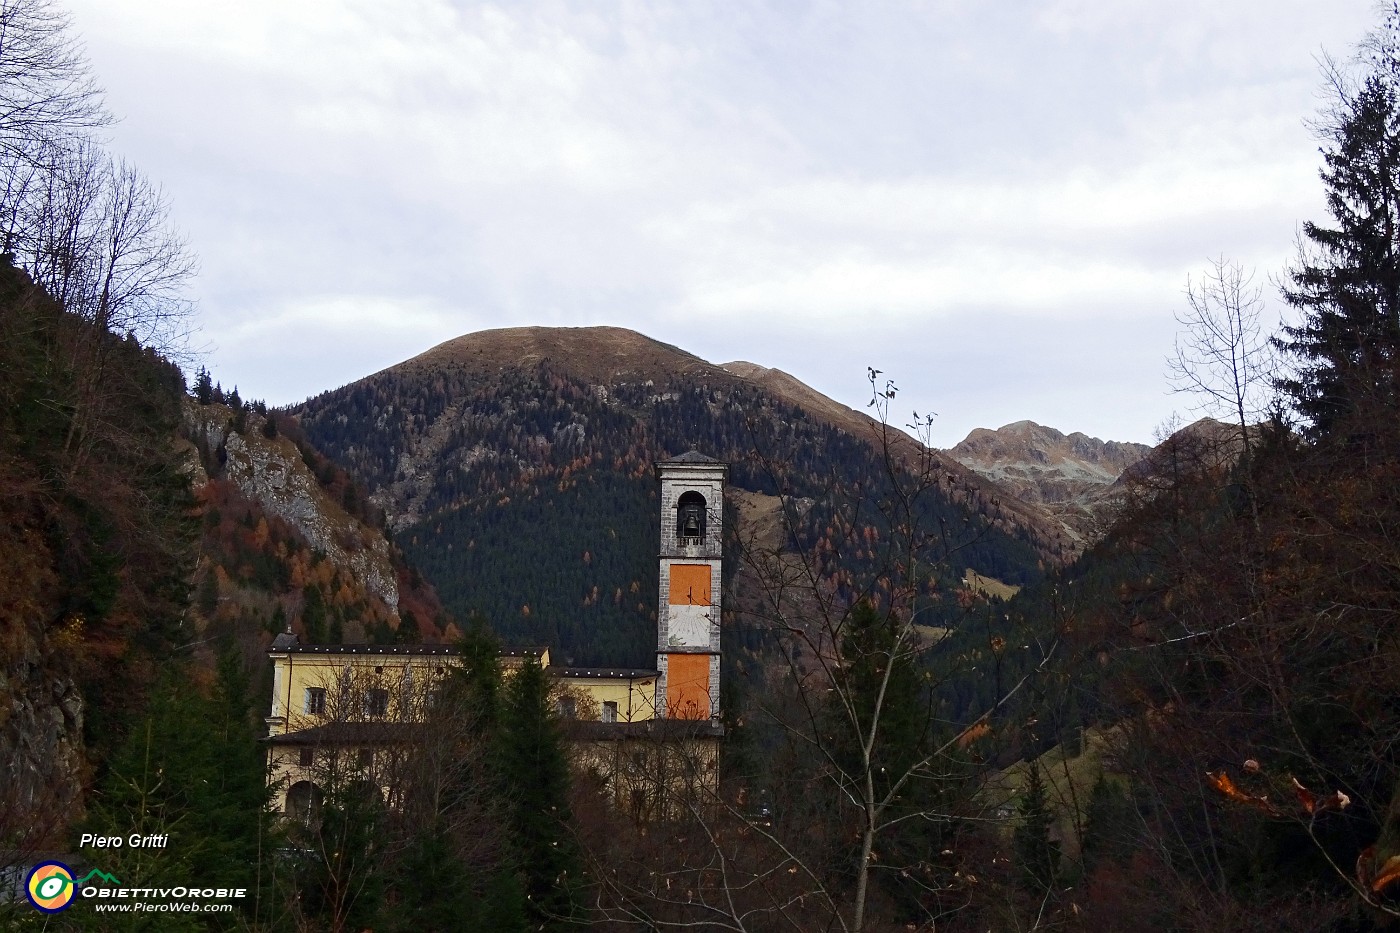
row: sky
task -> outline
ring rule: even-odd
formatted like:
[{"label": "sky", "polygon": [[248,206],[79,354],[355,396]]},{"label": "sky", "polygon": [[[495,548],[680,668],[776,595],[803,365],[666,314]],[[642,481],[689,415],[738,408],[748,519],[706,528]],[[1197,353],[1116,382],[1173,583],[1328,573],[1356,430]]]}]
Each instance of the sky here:
[{"label": "sky", "polygon": [[935,412],[932,443],[950,447],[971,430],[1025,419],[1106,439],[1147,442],[1174,411],[1193,420],[1193,398],[1171,394],[1165,372],[1188,279],[1222,255],[1256,271],[1273,323],[1285,312],[1277,294],[1304,220],[1325,220],[1318,144],[1306,121],[1325,104],[1320,57],[1345,58],[1376,19],[1371,0],[1045,0],[1041,2],[512,2],[501,6],[443,0],[65,0],[114,115],[108,144],[165,188],[173,220],[201,261],[193,287],[205,364],[224,385],[272,404],[290,404],[378,371],[466,332],[521,325],[628,327],[717,363],[741,359],[781,369],[854,408],[868,401],[867,366],[896,380],[895,415]]}]

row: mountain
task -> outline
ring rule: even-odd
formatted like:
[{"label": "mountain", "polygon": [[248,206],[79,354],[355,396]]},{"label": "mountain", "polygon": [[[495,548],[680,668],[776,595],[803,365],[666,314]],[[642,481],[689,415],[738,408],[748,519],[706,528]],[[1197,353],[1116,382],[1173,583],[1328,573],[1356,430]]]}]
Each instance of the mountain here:
[{"label": "mountain", "polygon": [[[1172,471],[1172,461],[1190,461],[1193,469],[1211,473],[1226,473],[1237,464],[1244,450],[1240,427],[1205,416],[1175,431],[1136,462],[1125,469],[1114,484],[1115,491],[1120,491],[1135,479]],[[1264,433],[1264,424],[1256,424],[1248,427],[1248,435],[1252,445],[1257,445]]]},{"label": "mountain", "polygon": [[[744,361],[723,364],[723,369],[757,384],[773,395],[801,409],[809,415],[858,437],[869,437],[882,427],[867,413],[842,404],[818,392],[786,372]],[[954,457],[936,455],[939,468],[958,484],[978,488],[985,496],[997,498],[997,508],[1016,526],[1034,530],[1034,534],[1045,542],[1046,557],[1053,563],[1063,562],[1068,553],[1064,542],[1055,540],[1061,532],[1058,523],[1036,505],[1037,499],[1024,497],[993,476],[987,476]],[[896,449],[909,453],[924,450],[922,443],[902,430],[889,426],[889,435]]]},{"label": "mountain", "polygon": [[[510,639],[549,642],[566,662],[649,663],[654,634],[656,493],[651,463],[695,448],[731,464],[731,486],[769,498],[781,492],[813,503],[800,533],[821,537],[836,498],[886,483],[875,421],[813,391],[788,375],[751,364],[713,365],[686,351],[617,327],[510,328],[465,335],[374,375],[291,408],[307,439],[350,472],[384,511],[395,540],[434,583],[446,606],[461,619],[479,612]],[[951,460],[940,460],[937,495],[927,499],[921,519],[957,529],[966,536],[949,578],[960,581],[967,569],[1019,585],[1070,556],[1073,543],[1045,520]],[[915,440],[897,431],[890,448],[900,458],[921,450]]]},{"label": "mountain", "polygon": [[1090,540],[1107,493],[1123,473],[1153,449],[1143,444],[1102,440],[1077,432],[1068,435],[1025,419],[994,430],[979,428],[972,431],[964,440],[946,452],[952,459],[1012,492],[1018,499],[1041,506],[1047,514],[1062,522],[1068,533],[1080,542]]}]

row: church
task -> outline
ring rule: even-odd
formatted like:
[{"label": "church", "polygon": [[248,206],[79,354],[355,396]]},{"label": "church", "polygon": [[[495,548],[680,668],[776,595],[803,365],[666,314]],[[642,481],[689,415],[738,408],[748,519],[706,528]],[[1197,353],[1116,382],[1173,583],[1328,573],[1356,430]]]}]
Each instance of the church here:
[{"label": "church", "polygon": [[[656,661],[655,669],[552,667],[547,645],[503,649],[501,661],[505,677],[531,659],[547,669],[560,689],[558,705],[575,763],[610,788],[617,805],[640,819],[654,819],[667,812],[677,794],[716,784],[720,722],[722,518],[727,465],[694,451],[655,464],[660,487],[659,562]],[[447,645],[305,645],[290,631],[277,636],[268,652],[273,664],[272,702],[268,718],[269,777],[282,811],[292,818],[305,818],[319,803],[317,756],[333,750],[373,774],[375,754],[410,741],[414,705],[428,701],[435,682],[460,661],[455,647]],[[392,800],[392,787],[378,788],[386,800]]]}]

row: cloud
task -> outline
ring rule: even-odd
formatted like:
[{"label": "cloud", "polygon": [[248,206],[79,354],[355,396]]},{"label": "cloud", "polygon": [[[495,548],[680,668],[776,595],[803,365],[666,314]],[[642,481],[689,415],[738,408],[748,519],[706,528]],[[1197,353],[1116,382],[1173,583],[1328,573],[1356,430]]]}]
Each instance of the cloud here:
[{"label": "cloud", "polygon": [[[163,183],[203,263],[198,296],[217,367],[276,402],[351,380],[465,331],[490,325],[611,323],[635,328],[699,352],[781,366],[815,382],[852,344],[896,350],[933,326],[973,336],[987,320],[1043,336],[964,372],[956,353],[939,362],[948,381],[985,382],[991,366],[1002,380],[982,394],[1045,399],[1052,389],[1025,381],[1046,341],[1085,347],[1112,333],[1135,366],[1107,369],[1085,354],[1057,374],[1070,397],[1114,374],[1105,394],[1142,403],[1097,430],[1142,439],[1161,418],[1159,375],[1143,347],[1170,338],[1170,312],[1188,272],[1221,251],[1273,273],[1288,259],[1299,220],[1322,213],[1316,149],[1302,121],[1316,106],[1316,49],[1345,49],[1369,23],[1368,4],[1054,1],[1027,8],[942,2],[852,6],[836,3],[461,3],[444,0],[210,4],[76,0],[75,19],[118,114],[112,143]],[[292,351],[258,354],[287,340],[313,359],[294,366]],[[780,334],[785,360],[763,358]]]}]

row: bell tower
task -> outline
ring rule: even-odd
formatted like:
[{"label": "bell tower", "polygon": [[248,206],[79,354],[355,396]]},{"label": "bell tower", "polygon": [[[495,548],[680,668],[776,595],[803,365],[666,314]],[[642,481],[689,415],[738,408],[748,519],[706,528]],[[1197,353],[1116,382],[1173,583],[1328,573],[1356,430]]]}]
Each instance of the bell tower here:
[{"label": "bell tower", "polygon": [[719,715],[722,521],[723,517],[723,492],[728,465],[694,451],[655,464],[661,486],[660,569],[658,624],[656,716],[661,717],[708,720]]}]

